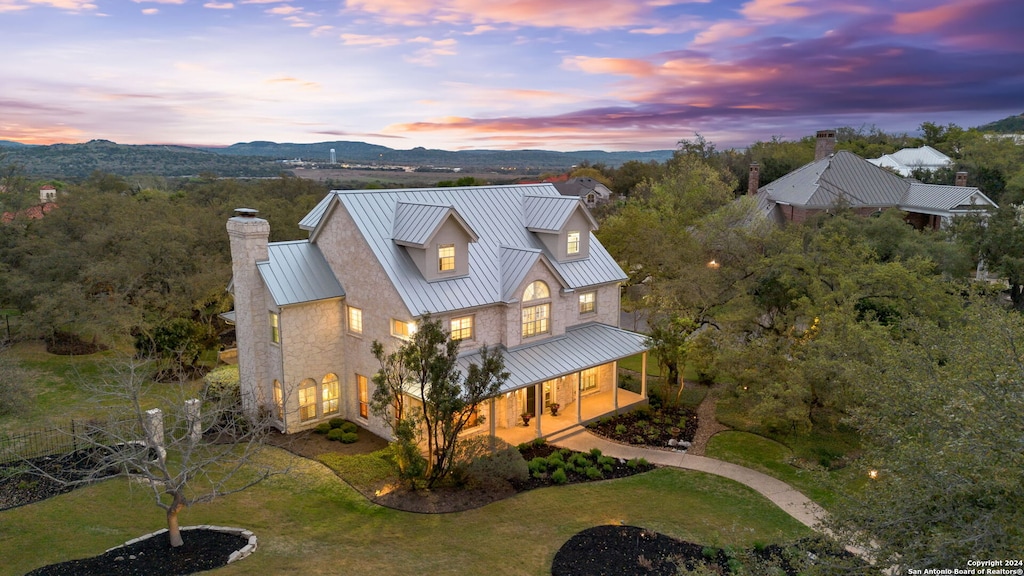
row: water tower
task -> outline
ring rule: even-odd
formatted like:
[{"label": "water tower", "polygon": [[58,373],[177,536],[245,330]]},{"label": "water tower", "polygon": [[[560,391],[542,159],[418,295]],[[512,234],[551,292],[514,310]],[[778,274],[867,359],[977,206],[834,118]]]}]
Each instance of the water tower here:
[{"label": "water tower", "polygon": [[335,165],[336,161],[336,156],[335,149],[331,147],[330,152],[330,163]]}]

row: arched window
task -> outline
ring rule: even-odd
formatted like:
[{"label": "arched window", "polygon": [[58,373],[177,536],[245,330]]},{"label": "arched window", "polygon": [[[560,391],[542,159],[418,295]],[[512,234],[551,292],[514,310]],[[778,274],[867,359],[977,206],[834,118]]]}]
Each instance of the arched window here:
[{"label": "arched window", "polygon": [[307,421],[316,418],[317,414],[316,397],[316,380],[306,378],[299,385],[298,391],[299,411],[300,421]]},{"label": "arched window", "polygon": [[[547,285],[541,281],[534,281],[526,287],[523,294],[522,321],[522,337],[525,338],[550,332],[550,320],[551,302],[538,302],[550,299],[550,292]],[[538,303],[526,306],[526,302],[536,302]]]},{"label": "arched window", "polygon": [[330,373],[323,378],[321,391],[322,401],[322,415],[333,414],[339,412],[339,403],[340,391],[339,380],[336,374]]}]

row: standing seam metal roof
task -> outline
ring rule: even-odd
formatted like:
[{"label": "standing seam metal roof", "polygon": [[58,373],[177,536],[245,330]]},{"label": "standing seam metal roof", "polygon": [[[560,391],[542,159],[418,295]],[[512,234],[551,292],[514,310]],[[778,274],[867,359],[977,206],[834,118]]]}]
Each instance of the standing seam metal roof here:
[{"label": "standing seam metal roof", "polygon": [[[402,298],[411,315],[417,316],[425,312],[440,313],[504,302],[506,287],[502,263],[501,247],[540,251],[552,267],[570,289],[623,281],[627,277],[595,237],[590,237],[589,258],[560,264],[548,253],[542,241],[524,226],[524,199],[529,196],[551,197],[570,203],[571,210],[582,205],[579,199],[560,196],[551,184],[530,185],[420,189],[354,191],[333,191],[302,220],[301,227],[312,230],[313,242],[333,201],[343,204]],[[426,281],[404,248],[392,241],[394,216],[399,203],[453,206],[469,227],[478,234],[479,240],[469,246],[469,272],[467,276],[430,282]]]},{"label": "standing seam metal roof", "polygon": [[304,240],[268,244],[268,260],[256,263],[259,272],[269,290],[276,305],[283,306],[345,296],[344,289],[330,268],[318,247],[308,241]]},{"label": "standing seam metal roof", "polygon": [[[505,393],[531,385],[631,356],[648,349],[646,336],[599,323],[588,323],[568,328],[563,336],[552,338],[533,344],[529,344],[502,351],[506,369],[510,374],[510,378],[498,393]],[[479,364],[481,354],[477,351],[458,357],[459,369],[465,374],[471,362]]]}]

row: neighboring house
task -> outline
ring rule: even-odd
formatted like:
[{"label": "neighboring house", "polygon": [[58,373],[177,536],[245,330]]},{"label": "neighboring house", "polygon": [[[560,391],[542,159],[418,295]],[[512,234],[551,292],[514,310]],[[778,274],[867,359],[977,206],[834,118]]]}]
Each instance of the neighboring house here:
[{"label": "neighboring house", "polygon": [[848,151],[831,152],[834,148],[834,132],[819,132],[816,150],[816,160],[766,185],[757,187],[758,167],[752,164],[750,171],[751,184],[749,190],[757,196],[758,209],[775,222],[802,222],[810,216],[830,211],[840,205],[844,205],[863,215],[870,215],[888,208],[897,208],[907,213],[906,220],[918,229],[944,227],[955,216],[994,210],[998,206],[977,188],[966,186],[966,173],[957,173],[957,186],[923,184],[915,180],[898,176]]},{"label": "neighboring house", "polygon": [[40,203],[44,204],[56,201],[57,191],[55,187],[51,185],[43,185],[39,191]]},{"label": "neighboring house", "polygon": [[905,177],[911,176],[915,169],[933,171],[953,165],[952,159],[941,152],[929,146],[924,146],[917,148],[905,148],[891,154],[884,155],[878,158],[866,160],[876,166],[892,170]]},{"label": "neighboring house", "polygon": [[[417,320],[426,312],[439,319],[461,343],[460,367],[465,370],[484,344],[501,348],[511,379],[480,411],[492,433],[510,431],[536,436],[610,413],[631,404],[646,402],[646,388],[638,394],[617,387],[617,361],[642,352],[646,367],[646,337],[619,328],[619,286],[626,276],[592,233],[598,225],[578,198],[563,197],[550,184],[394,190],[331,191],[298,225],[309,232],[309,240],[268,243],[269,224],[250,210],[240,209],[227,223],[232,251],[234,314],[241,383],[247,409],[270,407],[282,431],[299,432],[335,415],[349,419],[386,438],[389,428],[369,412],[373,375],[381,368],[371,352],[372,341],[380,341],[390,351],[415,332]],[[541,414],[551,403],[561,404],[560,415]],[[534,416],[529,429],[522,426],[522,413]]]},{"label": "neighboring house", "polygon": [[572,178],[562,182],[555,182],[554,186],[563,196],[573,196],[581,198],[588,207],[592,208],[598,205],[610,202],[613,192],[603,184],[592,178],[586,177],[580,177],[578,178]]},{"label": "neighboring house", "polygon": [[0,217],[0,223],[7,224],[13,222],[16,218],[23,217],[30,220],[36,220],[41,219],[46,215],[58,208],[57,204],[49,201],[48,203],[36,205],[20,211],[14,212],[4,212]]}]

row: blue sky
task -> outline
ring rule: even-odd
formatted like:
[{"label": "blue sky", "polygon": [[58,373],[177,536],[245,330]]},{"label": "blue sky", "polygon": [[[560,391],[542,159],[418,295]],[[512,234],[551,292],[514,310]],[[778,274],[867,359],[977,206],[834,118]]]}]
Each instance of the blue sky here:
[{"label": "blue sky", "polygon": [[887,131],[914,131],[924,121],[968,127],[1024,112],[1024,0],[299,0],[288,2],[273,0],[0,0],[0,139],[39,144],[107,139],[126,144],[156,143],[222,145],[255,140],[304,143],[331,140],[358,140],[399,148],[515,148],[635,150],[666,149],[697,133],[725,148],[774,137],[798,138],[825,127],[873,125]]}]

